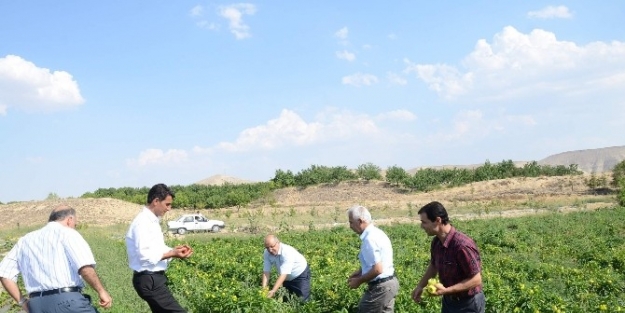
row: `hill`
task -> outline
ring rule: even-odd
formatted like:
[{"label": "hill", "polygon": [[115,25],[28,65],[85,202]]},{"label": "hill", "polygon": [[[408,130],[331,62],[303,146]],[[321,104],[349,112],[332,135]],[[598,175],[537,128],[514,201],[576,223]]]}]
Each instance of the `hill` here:
[{"label": "hill", "polygon": [[212,185],[219,186],[225,184],[225,183],[234,184],[254,183],[254,181],[242,179],[234,177],[223,175],[214,175],[210,177],[196,182],[195,184],[204,185]]},{"label": "hill", "polygon": [[625,146],[613,146],[615,147],[610,147],[594,149],[589,149],[572,151],[560,153],[547,157],[537,162],[541,165],[562,165],[577,164],[579,169],[587,173],[602,173],[611,171],[614,167],[617,164],[625,159]]}]

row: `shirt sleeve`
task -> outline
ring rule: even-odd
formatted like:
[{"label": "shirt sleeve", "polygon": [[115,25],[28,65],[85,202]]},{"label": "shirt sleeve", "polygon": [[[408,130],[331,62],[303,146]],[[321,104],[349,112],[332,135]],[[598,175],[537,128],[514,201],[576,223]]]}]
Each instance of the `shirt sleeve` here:
[{"label": "shirt sleeve", "polygon": [[67,255],[70,262],[75,266],[76,270],[78,270],[84,266],[91,265],[95,265],[95,260],[91,250],[88,244],[80,234],[72,229],[66,233],[67,239],[62,241],[66,255]]},{"label": "shirt sleeve", "polygon": [[18,276],[20,272],[18,263],[17,258],[17,253],[20,248],[21,244],[21,239],[9,252],[0,263],[0,277],[7,278],[17,282]]},{"label": "shirt sleeve", "polygon": [[477,274],[481,272],[481,259],[477,250],[469,246],[463,246],[458,252],[457,259],[458,257],[458,263],[464,273],[472,276]]},{"label": "shirt sleeve", "polygon": [[371,240],[365,240],[363,246],[362,252],[363,260],[364,258],[366,264],[373,266],[378,263],[382,261],[381,251],[379,246],[375,241]]},{"label": "shirt sleeve", "polygon": [[265,250],[263,253],[263,272],[270,272],[271,270],[271,264],[269,258],[269,253]]}]

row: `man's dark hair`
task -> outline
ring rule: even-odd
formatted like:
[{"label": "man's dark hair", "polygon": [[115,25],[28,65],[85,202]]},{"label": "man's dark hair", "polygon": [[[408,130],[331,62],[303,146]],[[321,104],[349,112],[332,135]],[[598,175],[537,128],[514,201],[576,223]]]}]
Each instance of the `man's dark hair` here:
[{"label": "man's dark hair", "polygon": [[50,215],[48,221],[50,222],[57,221],[61,221],[68,217],[69,216],[75,216],[76,212],[74,208],[64,208],[66,209],[57,210],[53,210]]},{"label": "man's dark hair", "polygon": [[444,206],[440,202],[434,201],[427,204],[421,208],[418,212],[418,214],[425,213],[428,219],[433,222],[435,221],[437,217],[441,217],[441,222],[445,225],[449,223],[449,219],[448,214]]},{"label": "man's dark hair", "polygon": [[160,183],[162,184],[157,184],[155,185],[149,190],[147,198],[147,204],[149,205],[155,199],[162,201],[168,196],[171,196],[173,200],[175,197],[175,193],[168,187],[164,184]]}]

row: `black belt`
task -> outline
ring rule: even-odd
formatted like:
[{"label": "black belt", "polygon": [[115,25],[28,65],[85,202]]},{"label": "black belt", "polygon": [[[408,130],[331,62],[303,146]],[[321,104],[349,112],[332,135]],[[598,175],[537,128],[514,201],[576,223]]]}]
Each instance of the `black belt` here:
[{"label": "black belt", "polygon": [[134,271],[134,275],[140,276],[143,275],[164,275],[165,271],[149,271],[145,270],[147,271]]},{"label": "black belt", "polygon": [[459,293],[455,294],[445,295],[443,296],[453,301],[460,301],[468,299],[473,297],[475,295],[469,295],[465,293]]},{"label": "black belt", "polygon": [[377,285],[377,284],[385,282],[390,280],[394,278],[394,275],[392,275],[387,277],[375,280],[368,282],[368,285],[371,286]]},{"label": "black belt", "polygon": [[46,296],[50,295],[57,294],[72,292],[81,292],[82,288],[80,287],[63,287],[65,288],[61,288],[43,291],[35,292],[30,293],[29,296],[30,298]]}]

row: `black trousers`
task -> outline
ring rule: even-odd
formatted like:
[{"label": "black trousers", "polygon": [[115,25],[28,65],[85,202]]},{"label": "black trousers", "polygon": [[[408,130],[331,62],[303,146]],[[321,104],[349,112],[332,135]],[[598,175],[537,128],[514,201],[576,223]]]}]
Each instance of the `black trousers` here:
[{"label": "black trousers", "polygon": [[297,277],[290,281],[284,281],[283,286],[291,293],[295,294],[301,298],[301,300],[305,302],[309,300],[310,294],[310,290],[311,272],[309,266],[307,266],[304,272]]},{"label": "black trousers", "polygon": [[150,308],[153,313],[186,313],[187,311],[183,309],[173,296],[170,290],[167,286],[167,277],[163,274],[158,273],[151,274],[135,273],[132,280],[133,286],[140,297],[147,302]]}]

